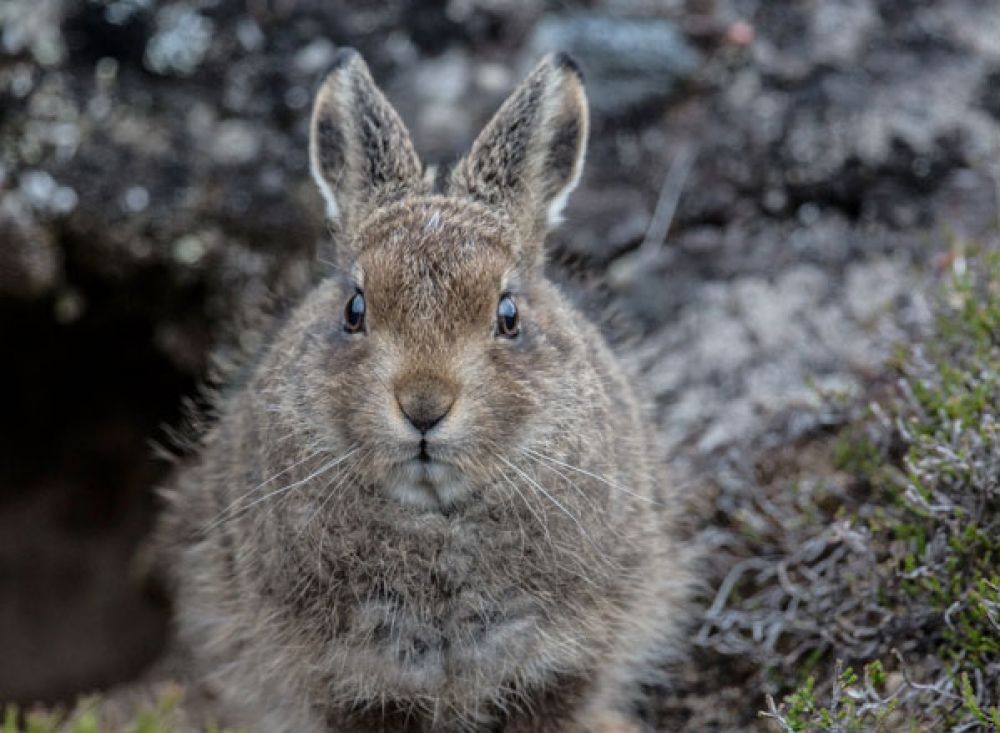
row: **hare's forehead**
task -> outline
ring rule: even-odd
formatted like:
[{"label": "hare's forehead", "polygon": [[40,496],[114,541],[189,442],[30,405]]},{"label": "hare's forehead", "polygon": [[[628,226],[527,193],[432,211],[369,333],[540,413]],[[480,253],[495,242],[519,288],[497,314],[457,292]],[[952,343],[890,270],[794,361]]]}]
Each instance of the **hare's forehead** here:
[{"label": "hare's forehead", "polygon": [[406,294],[409,298],[429,299],[439,303],[443,300],[473,302],[484,298],[493,299],[511,275],[516,261],[514,242],[507,230],[493,221],[472,215],[458,205],[436,205],[432,203],[397,208],[394,216],[384,218],[366,232],[362,240],[357,263],[365,291],[389,296]]},{"label": "hare's forehead", "polygon": [[381,309],[395,305],[438,312],[455,309],[473,311],[492,304],[514,276],[510,260],[496,253],[484,253],[479,247],[465,252],[460,248],[414,247],[390,250],[382,249],[365,252],[359,259],[359,278],[372,306]]}]

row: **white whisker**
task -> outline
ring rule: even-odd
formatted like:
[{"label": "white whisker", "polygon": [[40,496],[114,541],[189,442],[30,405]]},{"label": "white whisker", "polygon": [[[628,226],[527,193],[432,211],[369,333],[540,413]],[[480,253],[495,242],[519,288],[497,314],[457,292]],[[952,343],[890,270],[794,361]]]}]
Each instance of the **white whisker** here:
[{"label": "white whisker", "polygon": [[[246,491],[242,493],[221,511],[215,519],[218,520],[237,507],[246,498],[260,490],[271,482],[318,455],[323,451],[315,450],[303,458],[284,468],[277,473]],[[209,525],[209,528],[215,527],[213,519],[213,524]]]},{"label": "white whisker", "polygon": [[[528,510],[536,520],[545,533],[546,538],[551,546],[551,536],[545,519],[537,513],[525,496],[507,474],[501,470],[497,469],[499,473],[522,501]],[[522,535],[524,531],[522,525]]]},{"label": "white whisker", "polygon": [[557,465],[572,471],[585,475],[637,499],[660,506],[667,506],[662,502],[660,502],[650,497],[643,496],[632,491],[595,473],[561,461],[533,450],[524,447],[522,450],[530,455]]},{"label": "white whisker", "polygon": [[572,520],[580,532],[603,557],[603,553],[580,522],[577,517],[535,480],[522,470],[499,454],[495,454],[495,457],[524,478],[533,487],[537,490],[551,502],[563,513]]},{"label": "white whisker", "polygon": [[271,491],[247,505],[239,508],[239,510],[227,516],[222,516],[206,528],[207,533],[222,523],[240,516],[261,503],[275,496],[286,493],[303,485],[332,469],[356,452],[358,448],[354,448],[344,455],[325,464],[307,476],[281,488]]}]

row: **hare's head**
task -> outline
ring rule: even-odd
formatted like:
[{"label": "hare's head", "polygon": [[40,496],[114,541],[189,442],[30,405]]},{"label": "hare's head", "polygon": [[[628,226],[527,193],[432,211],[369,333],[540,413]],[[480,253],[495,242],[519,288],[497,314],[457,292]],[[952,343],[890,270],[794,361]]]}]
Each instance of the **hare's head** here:
[{"label": "hare's head", "polygon": [[312,118],[310,150],[311,168],[338,236],[338,275],[322,285],[306,312],[308,333],[325,333],[321,369],[310,369],[309,394],[321,394],[321,413],[342,445],[365,456],[366,470],[398,500],[417,505],[449,504],[462,498],[470,478],[485,477],[555,430],[567,406],[579,401],[578,365],[587,361],[575,317],[543,279],[543,242],[580,175],[589,123],[581,73],[565,55],[547,56],[502,107],[437,190],[418,159],[405,126],[376,85],[359,54],[345,49],[317,95]]}]

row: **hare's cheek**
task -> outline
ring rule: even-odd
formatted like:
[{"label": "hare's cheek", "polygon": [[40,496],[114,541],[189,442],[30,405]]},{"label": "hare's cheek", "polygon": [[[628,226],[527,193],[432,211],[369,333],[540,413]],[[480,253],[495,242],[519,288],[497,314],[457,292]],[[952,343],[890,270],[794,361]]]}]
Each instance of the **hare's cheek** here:
[{"label": "hare's cheek", "polygon": [[334,337],[333,341],[339,341],[327,349],[318,377],[320,381],[320,391],[329,405],[329,419],[344,425],[353,432],[370,429],[369,425],[379,406],[386,402],[385,388],[379,381],[375,364],[376,358],[367,344],[355,342],[348,338]]},{"label": "hare's cheek", "polygon": [[367,335],[363,332],[353,332],[346,330],[342,322],[332,318],[329,322],[325,321],[317,326],[315,336],[316,342],[324,344],[329,358],[336,358],[342,355],[350,355],[356,357],[368,353]]},{"label": "hare's cheek", "polygon": [[491,432],[497,433],[496,438],[505,444],[516,440],[526,424],[537,411],[536,389],[533,385],[532,368],[528,360],[515,360],[497,364],[493,379],[481,397],[483,413],[488,417],[485,421],[493,425]]},{"label": "hare's cheek", "polygon": [[492,358],[498,384],[503,384],[513,393],[537,394],[541,390],[552,380],[552,376],[563,372],[573,360],[572,348],[545,332],[534,329],[525,328],[517,340],[501,346],[493,351]]},{"label": "hare's cheek", "polygon": [[372,366],[380,357],[378,340],[370,337],[366,332],[348,332],[339,320],[325,321],[318,326],[313,341],[323,349],[323,369],[330,378],[354,379],[365,370],[370,371]]}]

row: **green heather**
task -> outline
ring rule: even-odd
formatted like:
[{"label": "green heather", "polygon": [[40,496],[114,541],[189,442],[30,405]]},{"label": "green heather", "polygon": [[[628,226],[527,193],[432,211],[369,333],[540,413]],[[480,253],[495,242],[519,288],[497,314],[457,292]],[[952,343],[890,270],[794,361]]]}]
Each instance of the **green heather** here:
[{"label": "green heather", "polygon": [[849,669],[835,672],[825,681],[814,672],[777,706],[762,714],[784,731],[954,730],[971,731],[1000,730],[1000,349],[1000,252],[972,255],[941,297],[935,332],[925,343],[899,351],[895,365],[899,379],[890,391],[876,400],[865,417],[842,433],[833,452],[838,467],[851,473],[864,501],[854,510],[851,523],[869,543],[856,551],[871,556],[869,565],[845,563],[845,568],[870,574],[868,586],[877,586],[873,606],[858,606],[858,617],[845,620],[872,628],[884,657],[864,666],[861,679]]}]

